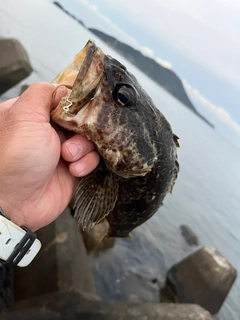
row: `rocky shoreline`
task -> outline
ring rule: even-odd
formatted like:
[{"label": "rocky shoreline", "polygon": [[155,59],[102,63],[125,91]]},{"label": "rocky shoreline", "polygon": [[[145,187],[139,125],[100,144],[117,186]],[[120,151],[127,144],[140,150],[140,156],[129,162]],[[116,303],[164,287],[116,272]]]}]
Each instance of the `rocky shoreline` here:
[{"label": "rocky shoreline", "polygon": [[168,320],[188,320],[192,319],[199,320],[211,320],[209,312],[195,304],[134,302],[124,301],[103,301],[97,294],[91,270],[89,266],[88,258],[80,232],[68,208],[55,222],[37,232],[37,235],[42,244],[42,248],[40,252],[30,265],[25,268],[16,268],[14,275],[15,298],[12,307],[1,313],[1,320],[20,319],[62,319],[121,320],[125,319],[132,320],[140,319],[149,320],[161,319]]},{"label": "rocky shoreline", "polygon": [[[61,319],[57,316],[53,318],[53,314],[78,314],[79,317],[88,315],[86,319],[101,319],[105,320],[140,319],[153,320],[158,315],[159,319],[186,319],[204,319],[208,320],[212,319],[210,313],[214,314],[218,312],[236,276],[234,269],[224,257],[213,248],[205,247],[195,249],[188,245],[178,229],[183,242],[176,235],[177,251],[183,243],[194,251],[184,259],[174,265],[166,272],[167,264],[158,264],[158,271],[154,265],[154,255],[159,260],[161,250],[156,253],[139,231],[139,239],[136,235],[137,231],[133,232],[132,239],[116,239],[114,247],[95,252],[93,250],[88,256],[81,234],[69,208],[52,224],[38,231],[37,235],[43,245],[41,251],[29,266],[25,268],[14,268],[14,301],[1,315],[1,319],[22,319],[23,315],[26,319]],[[98,279],[104,283],[105,291],[110,290],[110,294],[115,293],[110,299],[99,288]],[[127,254],[123,247],[124,241],[132,257]],[[142,241],[142,248],[136,253],[136,246]],[[205,309],[200,305],[205,303]],[[147,256],[151,257],[145,262]],[[110,277],[106,277],[107,273]]]},{"label": "rocky shoreline", "polygon": [[[234,282],[237,276],[235,268],[215,248],[201,246],[196,235],[189,226],[169,227],[164,226],[158,230],[161,236],[162,241],[169,244],[171,248],[172,256],[168,262],[162,247],[151,241],[149,233],[149,221],[132,232],[130,239],[115,239],[114,242],[100,242],[107,229],[106,222],[102,225],[99,225],[95,228],[86,232],[83,238],[89,255],[91,268],[95,282],[97,293],[103,301],[127,301],[131,303],[136,302],[148,302],[155,303],[159,302],[178,303],[191,303],[198,304],[207,310],[212,314],[218,313]],[[91,239],[91,246],[89,251],[89,239]]]}]

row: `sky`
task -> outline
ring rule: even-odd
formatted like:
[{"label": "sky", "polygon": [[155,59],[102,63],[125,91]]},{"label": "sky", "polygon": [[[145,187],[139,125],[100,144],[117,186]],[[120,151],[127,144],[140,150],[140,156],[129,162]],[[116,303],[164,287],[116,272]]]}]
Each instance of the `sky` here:
[{"label": "sky", "polygon": [[196,107],[205,108],[205,114],[214,125],[214,119],[218,119],[224,125],[218,127],[225,133],[231,135],[235,134],[235,139],[240,139],[240,0],[135,0],[131,1],[127,0],[116,1],[112,0],[57,0],[68,10],[84,22],[86,26],[96,28],[142,51],[142,53],[153,58],[167,68],[171,68],[183,81],[185,87]]}]

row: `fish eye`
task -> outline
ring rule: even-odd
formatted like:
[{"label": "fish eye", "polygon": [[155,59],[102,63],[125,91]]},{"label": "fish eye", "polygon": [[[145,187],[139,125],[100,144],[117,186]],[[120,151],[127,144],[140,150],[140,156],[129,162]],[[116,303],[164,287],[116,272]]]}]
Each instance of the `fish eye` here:
[{"label": "fish eye", "polygon": [[116,85],[116,86],[113,91],[112,95],[114,100],[116,104],[124,107],[132,105],[135,105],[137,101],[137,94],[134,88],[127,84],[123,84],[119,85]]}]

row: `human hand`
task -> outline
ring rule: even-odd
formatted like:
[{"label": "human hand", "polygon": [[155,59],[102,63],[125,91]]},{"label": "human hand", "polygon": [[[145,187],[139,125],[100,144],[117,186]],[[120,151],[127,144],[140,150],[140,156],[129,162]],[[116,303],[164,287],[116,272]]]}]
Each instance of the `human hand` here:
[{"label": "human hand", "polygon": [[73,135],[56,125],[50,123],[50,109],[57,105],[62,97],[67,95],[66,87],[60,87],[54,96],[55,86],[45,83],[36,83],[28,88],[19,98],[12,99],[0,104],[0,206],[16,225],[23,225],[34,231],[50,223],[58,217],[68,204],[72,197],[77,185],[78,177],[84,176],[93,170],[98,164],[99,156],[93,143],[78,135]]}]

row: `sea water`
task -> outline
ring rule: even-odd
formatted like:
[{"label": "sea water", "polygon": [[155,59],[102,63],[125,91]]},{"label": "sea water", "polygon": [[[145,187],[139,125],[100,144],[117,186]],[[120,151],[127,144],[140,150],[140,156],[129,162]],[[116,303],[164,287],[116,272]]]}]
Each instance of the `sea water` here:
[{"label": "sea water", "polygon": [[[155,246],[164,246],[164,255],[171,255],[172,250],[171,241],[163,243],[159,229],[163,226],[178,226],[182,224],[188,224],[197,234],[202,245],[213,245],[227,258],[240,273],[240,197],[239,192],[240,170],[240,151],[225,140],[210,127],[179,102],[114,51],[51,3],[50,1],[44,0],[26,1],[5,0],[0,2],[0,37],[11,37],[20,40],[28,52],[33,68],[33,73],[16,87],[10,90],[0,97],[0,102],[18,95],[22,84],[30,84],[37,81],[51,81],[61,69],[67,65],[78,51],[82,48],[89,38],[96,40],[98,45],[107,53],[121,61],[133,73],[161,111],[170,122],[174,132],[180,137],[180,143],[181,147],[178,151],[181,170],[172,195],[168,195],[164,201],[164,205],[144,227],[144,232],[149,234],[149,238]],[[240,319],[240,306],[239,301],[240,279],[237,279],[232,289],[216,319],[233,320]],[[84,19],[79,12],[79,18]]]}]

